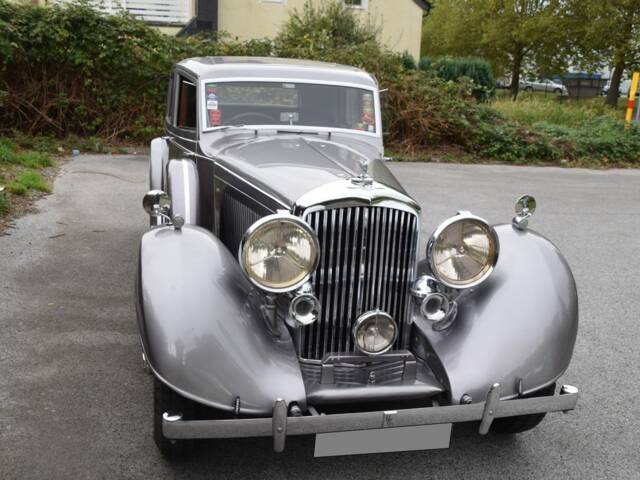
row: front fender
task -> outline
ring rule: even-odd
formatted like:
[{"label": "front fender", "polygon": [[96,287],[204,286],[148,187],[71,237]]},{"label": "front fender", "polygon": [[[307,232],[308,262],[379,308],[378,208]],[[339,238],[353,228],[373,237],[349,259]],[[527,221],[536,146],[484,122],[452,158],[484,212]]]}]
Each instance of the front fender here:
[{"label": "front fender", "polygon": [[433,331],[429,323],[419,315],[414,315],[415,326],[428,341],[439,361],[436,370],[442,371],[449,385],[452,403],[458,403],[464,394],[470,395],[474,401],[482,401],[492,383],[501,383],[503,399],[532,392],[552,383],[565,372],[571,358],[578,329],[578,302],[575,282],[567,262],[555,246],[542,236],[530,230],[519,231],[510,225],[501,225],[496,227],[500,243],[500,258],[490,278],[459,302],[458,316],[454,324],[444,332]]},{"label": "front fender", "polygon": [[138,283],[138,319],[144,350],[151,368],[158,378],[186,397],[215,408],[232,411],[238,397],[241,413],[252,415],[271,414],[276,398],[284,398],[288,403],[296,402],[305,408],[305,391],[295,350],[286,328],[277,333],[271,333],[261,315],[262,295],[252,287],[241,271],[237,262],[223,244],[209,232],[198,227],[186,225],[180,230],[166,227],[152,229],[141,238]]}]

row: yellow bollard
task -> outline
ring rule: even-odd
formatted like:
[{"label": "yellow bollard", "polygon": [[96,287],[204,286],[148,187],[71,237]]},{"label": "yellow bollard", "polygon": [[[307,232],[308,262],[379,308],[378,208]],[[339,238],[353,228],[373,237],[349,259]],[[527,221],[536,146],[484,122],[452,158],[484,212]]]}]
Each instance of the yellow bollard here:
[{"label": "yellow bollard", "polygon": [[632,78],[631,84],[629,92],[629,98],[626,115],[625,124],[626,129],[630,128],[631,123],[633,118],[633,113],[635,105],[636,95],[638,89],[638,85],[640,78],[640,72],[634,72]]}]

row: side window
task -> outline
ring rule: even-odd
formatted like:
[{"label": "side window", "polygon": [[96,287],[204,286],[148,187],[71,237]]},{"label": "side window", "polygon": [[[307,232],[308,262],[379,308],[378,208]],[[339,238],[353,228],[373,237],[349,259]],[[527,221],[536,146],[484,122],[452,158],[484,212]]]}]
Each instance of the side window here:
[{"label": "side window", "polygon": [[176,122],[176,126],[189,129],[195,129],[197,125],[196,96],[196,85],[187,79],[179,75],[178,80],[178,94]]},{"label": "side window", "polygon": [[173,118],[174,108],[174,100],[173,102],[174,96],[174,75],[172,74],[169,79],[167,90],[166,114],[166,116],[170,123]]}]

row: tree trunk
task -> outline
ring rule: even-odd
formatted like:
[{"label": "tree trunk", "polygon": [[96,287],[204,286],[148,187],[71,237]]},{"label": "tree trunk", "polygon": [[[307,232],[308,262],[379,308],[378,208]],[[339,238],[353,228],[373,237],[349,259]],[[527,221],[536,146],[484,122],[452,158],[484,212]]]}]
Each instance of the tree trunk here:
[{"label": "tree trunk", "polygon": [[615,64],[610,83],[609,90],[607,94],[605,104],[616,108],[618,104],[619,91],[622,77],[624,71],[625,65],[624,59],[619,59]]},{"label": "tree trunk", "polygon": [[512,73],[510,90],[510,94],[513,101],[516,101],[519,91],[519,86],[521,69],[522,65],[523,55],[522,49],[519,49],[515,55],[514,53],[514,58],[512,68]]}]

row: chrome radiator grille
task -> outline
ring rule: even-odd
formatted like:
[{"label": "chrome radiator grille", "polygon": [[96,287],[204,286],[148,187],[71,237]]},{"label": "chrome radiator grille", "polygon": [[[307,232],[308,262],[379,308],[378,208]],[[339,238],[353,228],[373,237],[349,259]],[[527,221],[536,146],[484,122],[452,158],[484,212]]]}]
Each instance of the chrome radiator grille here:
[{"label": "chrome radiator grille", "polygon": [[418,218],[414,213],[383,207],[362,206],[309,211],[303,217],[317,233],[320,244],[320,259],[318,267],[311,280],[322,308],[319,320],[301,331],[299,353],[302,358],[320,359],[327,353],[354,352],[351,332],[354,322],[362,313],[375,309],[383,310],[395,319],[399,328],[398,339],[394,348],[404,347],[408,301],[408,294],[416,260]]}]

